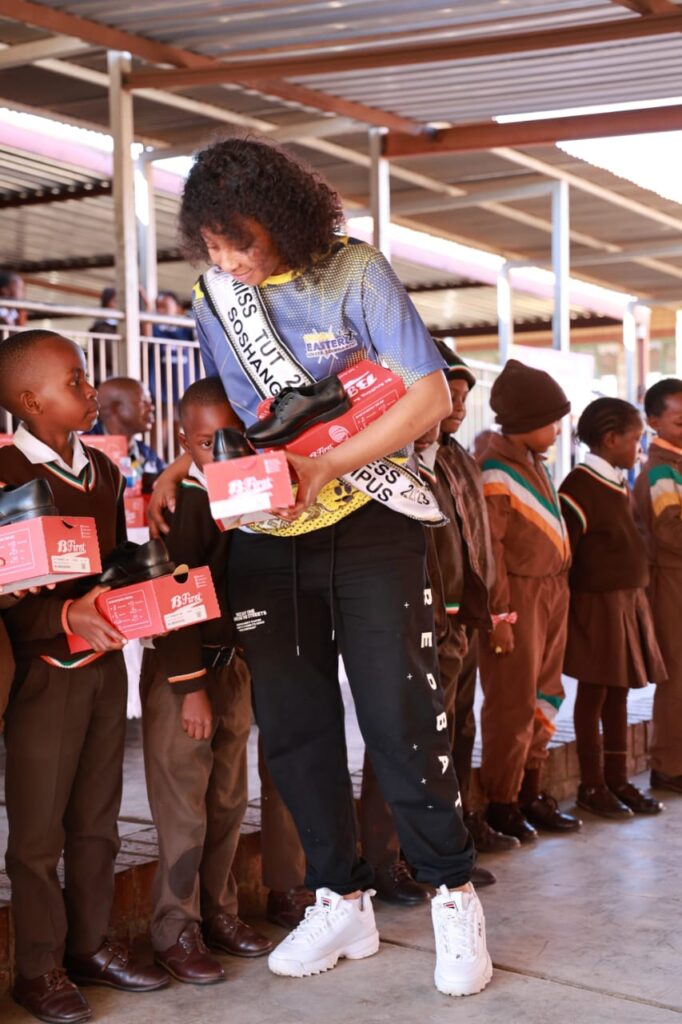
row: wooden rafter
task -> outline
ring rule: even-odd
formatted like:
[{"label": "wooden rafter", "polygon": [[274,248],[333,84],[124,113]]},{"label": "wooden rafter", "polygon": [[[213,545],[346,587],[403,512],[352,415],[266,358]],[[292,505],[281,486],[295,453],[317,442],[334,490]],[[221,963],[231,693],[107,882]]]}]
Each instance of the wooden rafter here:
[{"label": "wooden rafter", "polygon": [[470,37],[463,40],[444,40],[419,45],[403,44],[366,48],[356,53],[348,51],[290,58],[282,57],[246,62],[235,60],[215,63],[213,68],[184,68],[132,73],[127,82],[131,88],[153,87],[170,89],[222,83],[238,80],[245,82],[261,79],[267,76],[286,78],[364,70],[464,60],[471,58],[495,57],[573,47],[581,47],[682,32],[682,11],[676,13],[591,23],[560,29]]},{"label": "wooden rafter", "polygon": [[636,13],[643,15],[674,13],[678,12],[678,6],[670,0],[611,0],[611,2],[619,6],[624,7]]},{"label": "wooden rafter", "polygon": [[384,155],[388,158],[403,158],[412,156],[464,151],[487,150],[502,146],[528,146],[553,144],[560,141],[647,133],[682,129],[682,104],[595,114],[576,115],[507,123],[487,122],[463,125],[442,130],[429,137],[414,138],[403,134],[389,133],[384,144]]}]

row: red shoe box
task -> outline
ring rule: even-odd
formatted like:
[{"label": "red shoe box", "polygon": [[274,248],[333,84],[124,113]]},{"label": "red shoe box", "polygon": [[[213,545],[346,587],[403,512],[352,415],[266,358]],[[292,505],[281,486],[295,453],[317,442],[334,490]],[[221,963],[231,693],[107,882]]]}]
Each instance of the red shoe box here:
[{"label": "red shoe box", "polygon": [[92,435],[84,434],[79,436],[84,445],[97,449],[105,453],[117,467],[123,471],[122,462],[129,458],[129,448],[127,439],[124,435],[96,434]]},{"label": "red shoe box", "polygon": [[[352,367],[339,373],[339,378],[351,401],[351,408],[336,419],[313,426],[285,446],[287,450],[298,454],[314,457],[322,455],[361,431],[382,415],[404,395],[405,387],[401,378],[387,368],[367,360],[363,360]],[[272,399],[260,403],[257,416],[261,419],[267,415]]]},{"label": "red shoe box", "polygon": [[[101,615],[109,621],[128,639],[157,636],[178,629],[220,617],[221,611],[212,580],[210,569],[206,566],[190,570],[181,566],[174,573],[139,583],[105,592],[96,599],[96,606]],[[72,653],[89,650],[90,646],[82,637],[72,635],[66,637]]]},{"label": "red shoe box", "polygon": [[295,503],[287,460],[283,452],[271,452],[266,454],[242,457],[222,462],[209,463],[204,468],[212,516],[216,521],[224,521],[239,517],[239,523],[223,523],[224,527],[241,525],[247,521],[255,522],[268,517],[262,513],[268,513],[275,508],[291,507]]},{"label": "red shoe box", "polygon": [[124,504],[126,524],[127,529],[136,529],[148,526],[147,511],[151,499],[151,495],[147,495],[140,493],[136,493],[136,489],[126,489],[124,496]]},{"label": "red shoe box", "polygon": [[102,571],[95,519],[91,517],[75,517],[43,516],[0,527],[0,590],[6,593],[32,586],[39,586],[94,574]]}]

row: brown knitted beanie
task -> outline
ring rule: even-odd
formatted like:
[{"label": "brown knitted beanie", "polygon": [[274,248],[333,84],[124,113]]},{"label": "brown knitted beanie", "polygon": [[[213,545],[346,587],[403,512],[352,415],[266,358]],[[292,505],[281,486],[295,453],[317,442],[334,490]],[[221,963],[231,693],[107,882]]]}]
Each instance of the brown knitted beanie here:
[{"label": "brown knitted beanie", "polygon": [[514,359],[509,359],[491,389],[490,404],[504,433],[513,434],[527,433],[559,420],[570,411],[570,403],[561,387],[548,373],[528,366]]}]

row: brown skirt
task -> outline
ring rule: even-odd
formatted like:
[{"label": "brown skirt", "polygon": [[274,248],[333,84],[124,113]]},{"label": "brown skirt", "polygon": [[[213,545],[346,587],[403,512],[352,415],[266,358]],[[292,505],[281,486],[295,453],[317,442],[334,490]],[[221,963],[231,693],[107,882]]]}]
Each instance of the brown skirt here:
[{"label": "brown skirt", "polygon": [[596,684],[632,688],[642,687],[651,682],[662,682],[667,674],[655,634],[652,615],[645,591],[641,588],[593,593],[581,591],[571,591],[567,644],[564,665],[564,673],[579,680]]}]

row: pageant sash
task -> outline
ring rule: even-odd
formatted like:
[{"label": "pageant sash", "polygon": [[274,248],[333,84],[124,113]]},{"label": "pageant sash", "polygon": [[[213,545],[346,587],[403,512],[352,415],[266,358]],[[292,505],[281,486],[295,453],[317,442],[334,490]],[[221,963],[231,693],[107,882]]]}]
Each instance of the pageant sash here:
[{"label": "pageant sash", "polygon": [[[265,309],[258,288],[247,286],[216,268],[212,268],[201,278],[200,285],[214,314],[218,319],[243,372],[260,398],[274,397],[286,387],[297,387],[315,381],[295,358],[278,334]],[[402,514],[431,526],[444,525],[447,521],[428,486],[396,458],[381,458],[345,475],[341,479],[375,500]]]}]

